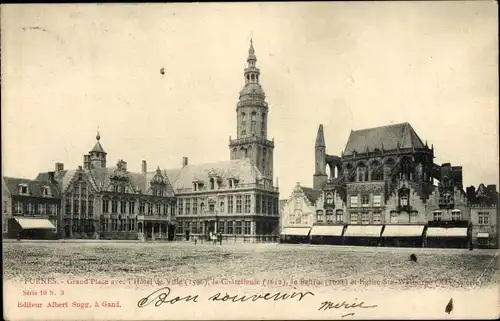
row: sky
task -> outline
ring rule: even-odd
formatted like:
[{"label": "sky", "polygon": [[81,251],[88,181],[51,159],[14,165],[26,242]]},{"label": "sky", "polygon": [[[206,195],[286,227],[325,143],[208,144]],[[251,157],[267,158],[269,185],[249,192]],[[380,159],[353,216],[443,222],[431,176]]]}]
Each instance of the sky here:
[{"label": "sky", "polygon": [[274,178],[279,177],[280,199],[288,198],[296,183],[311,187],[314,170],[314,144],[319,124],[323,124],[328,154],[341,155],[351,130],[409,122],[421,138],[434,146],[437,164],[448,162],[463,167],[464,185],[499,184],[497,4],[493,2],[366,2],[187,4],[82,4],[1,5],[2,113],[2,171],[4,176],[35,178],[39,172],[53,170],[55,162],[63,162],[68,169],[83,165],[83,157],[94,145],[98,127],[101,143],[108,154],[108,166],[114,166],[119,159],[126,160],[130,171],[140,171],[143,158],[151,169],[180,167],[184,155],[191,164],[229,160],[229,136],[236,137],[236,104],[244,82],[243,73],[251,37],[253,42],[269,107],[268,136],[275,141]]}]

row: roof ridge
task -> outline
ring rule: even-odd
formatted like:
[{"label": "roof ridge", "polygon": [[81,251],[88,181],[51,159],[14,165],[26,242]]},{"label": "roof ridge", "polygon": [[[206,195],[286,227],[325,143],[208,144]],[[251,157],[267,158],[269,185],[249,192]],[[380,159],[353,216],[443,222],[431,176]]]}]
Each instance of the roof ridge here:
[{"label": "roof ridge", "polygon": [[411,126],[409,122],[400,122],[402,123],[388,124],[389,125],[376,126],[368,128],[357,129],[353,130],[352,131],[356,132],[369,130],[382,128],[393,127],[405,125],[409,125]]}]

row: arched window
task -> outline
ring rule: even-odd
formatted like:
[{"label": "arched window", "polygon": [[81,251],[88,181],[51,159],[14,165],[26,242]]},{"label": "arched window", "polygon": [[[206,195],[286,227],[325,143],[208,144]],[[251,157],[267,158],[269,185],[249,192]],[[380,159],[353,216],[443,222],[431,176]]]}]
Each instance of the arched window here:
[{"label": "arched window", "polygon": [[256,112],[252,112],[251,117],[251,132],[252,134],[256,132]]},{"label": "arched window", "polygon": [[408,157],[404,157],[401,161],[401,174],[402,174],[401,178],[404,179],[413,180],[414,173],[414,169],[413,162]]},{"label": "arched window", "polygon": [[316,214],[317,216],[317,222],[319,223],[323,222],[323,211],[321,210],[317,210]]},{"label": "arched window", "polygon": [[210,178],[210,188],[212,191],[215,187],[215,182],[214,178]]},{"label": "arched window", "polygon": [[357,171],[358,174],[357,181],[367,181],[368,179],[368,173],[367,168],[364,163],[360,162],[358,166]]},{"label": "arched window", "polygon": [[400,206],[407,206],[409,205],[408,194],[404,193],[402,193],[401,195],[400,193],[399,200]]},{"label": "arched window", "polygon": [[339,209],[337,210],[336,211],[336,222],[338,223],[342,223],[343,221],[343,210]]},{"label": "arched window", "polygon": [[243,112],[241,115],[242,116],[241,119],[241,134],[244,135],[246,134],[246,121],[247,121],[246,117],[246,113]]},{"label": "arched window", "polygon": [[334,204],[334,198],[332,193],[327,193],[326,198],[326,203],[329,204],[329,205]]},{"label": "arched window", "polygon": [[326,222],[328,223],[332,223],[333,221],[333,210],[329,209],[327,210],[326,211]]}]

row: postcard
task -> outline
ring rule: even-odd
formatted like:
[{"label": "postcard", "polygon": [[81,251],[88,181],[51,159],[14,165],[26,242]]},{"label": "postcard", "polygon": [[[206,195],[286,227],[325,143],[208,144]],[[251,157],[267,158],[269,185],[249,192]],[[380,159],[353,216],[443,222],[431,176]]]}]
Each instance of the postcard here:
[{"label": "postcard", "polygon": [[361,2],[326,2],[129,4],[9,4],[1,6],[1,44],[3,315],[5,320],[246,320],[477,319],[500,317],[498,90],[498,8],[494,1]]}]

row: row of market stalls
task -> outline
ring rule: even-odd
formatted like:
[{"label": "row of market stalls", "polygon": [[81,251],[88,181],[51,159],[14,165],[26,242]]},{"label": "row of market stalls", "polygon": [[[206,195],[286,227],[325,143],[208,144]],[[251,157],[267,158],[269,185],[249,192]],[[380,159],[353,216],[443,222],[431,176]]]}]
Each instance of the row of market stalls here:
[{"label": "row of market stalls", "polygon": [[374,225],[315,225],[312,227],[289,227],[283,229],[280,239],[282,243],[296,243],[319,244],[337,245],[370,246],[407,247],[461,248],[466,248],[470,246],[471,242],[471,228],[467,222],[450,226],[443,224],[430,223],[420,225],[412,224],[404,225],[400,224]]}]

